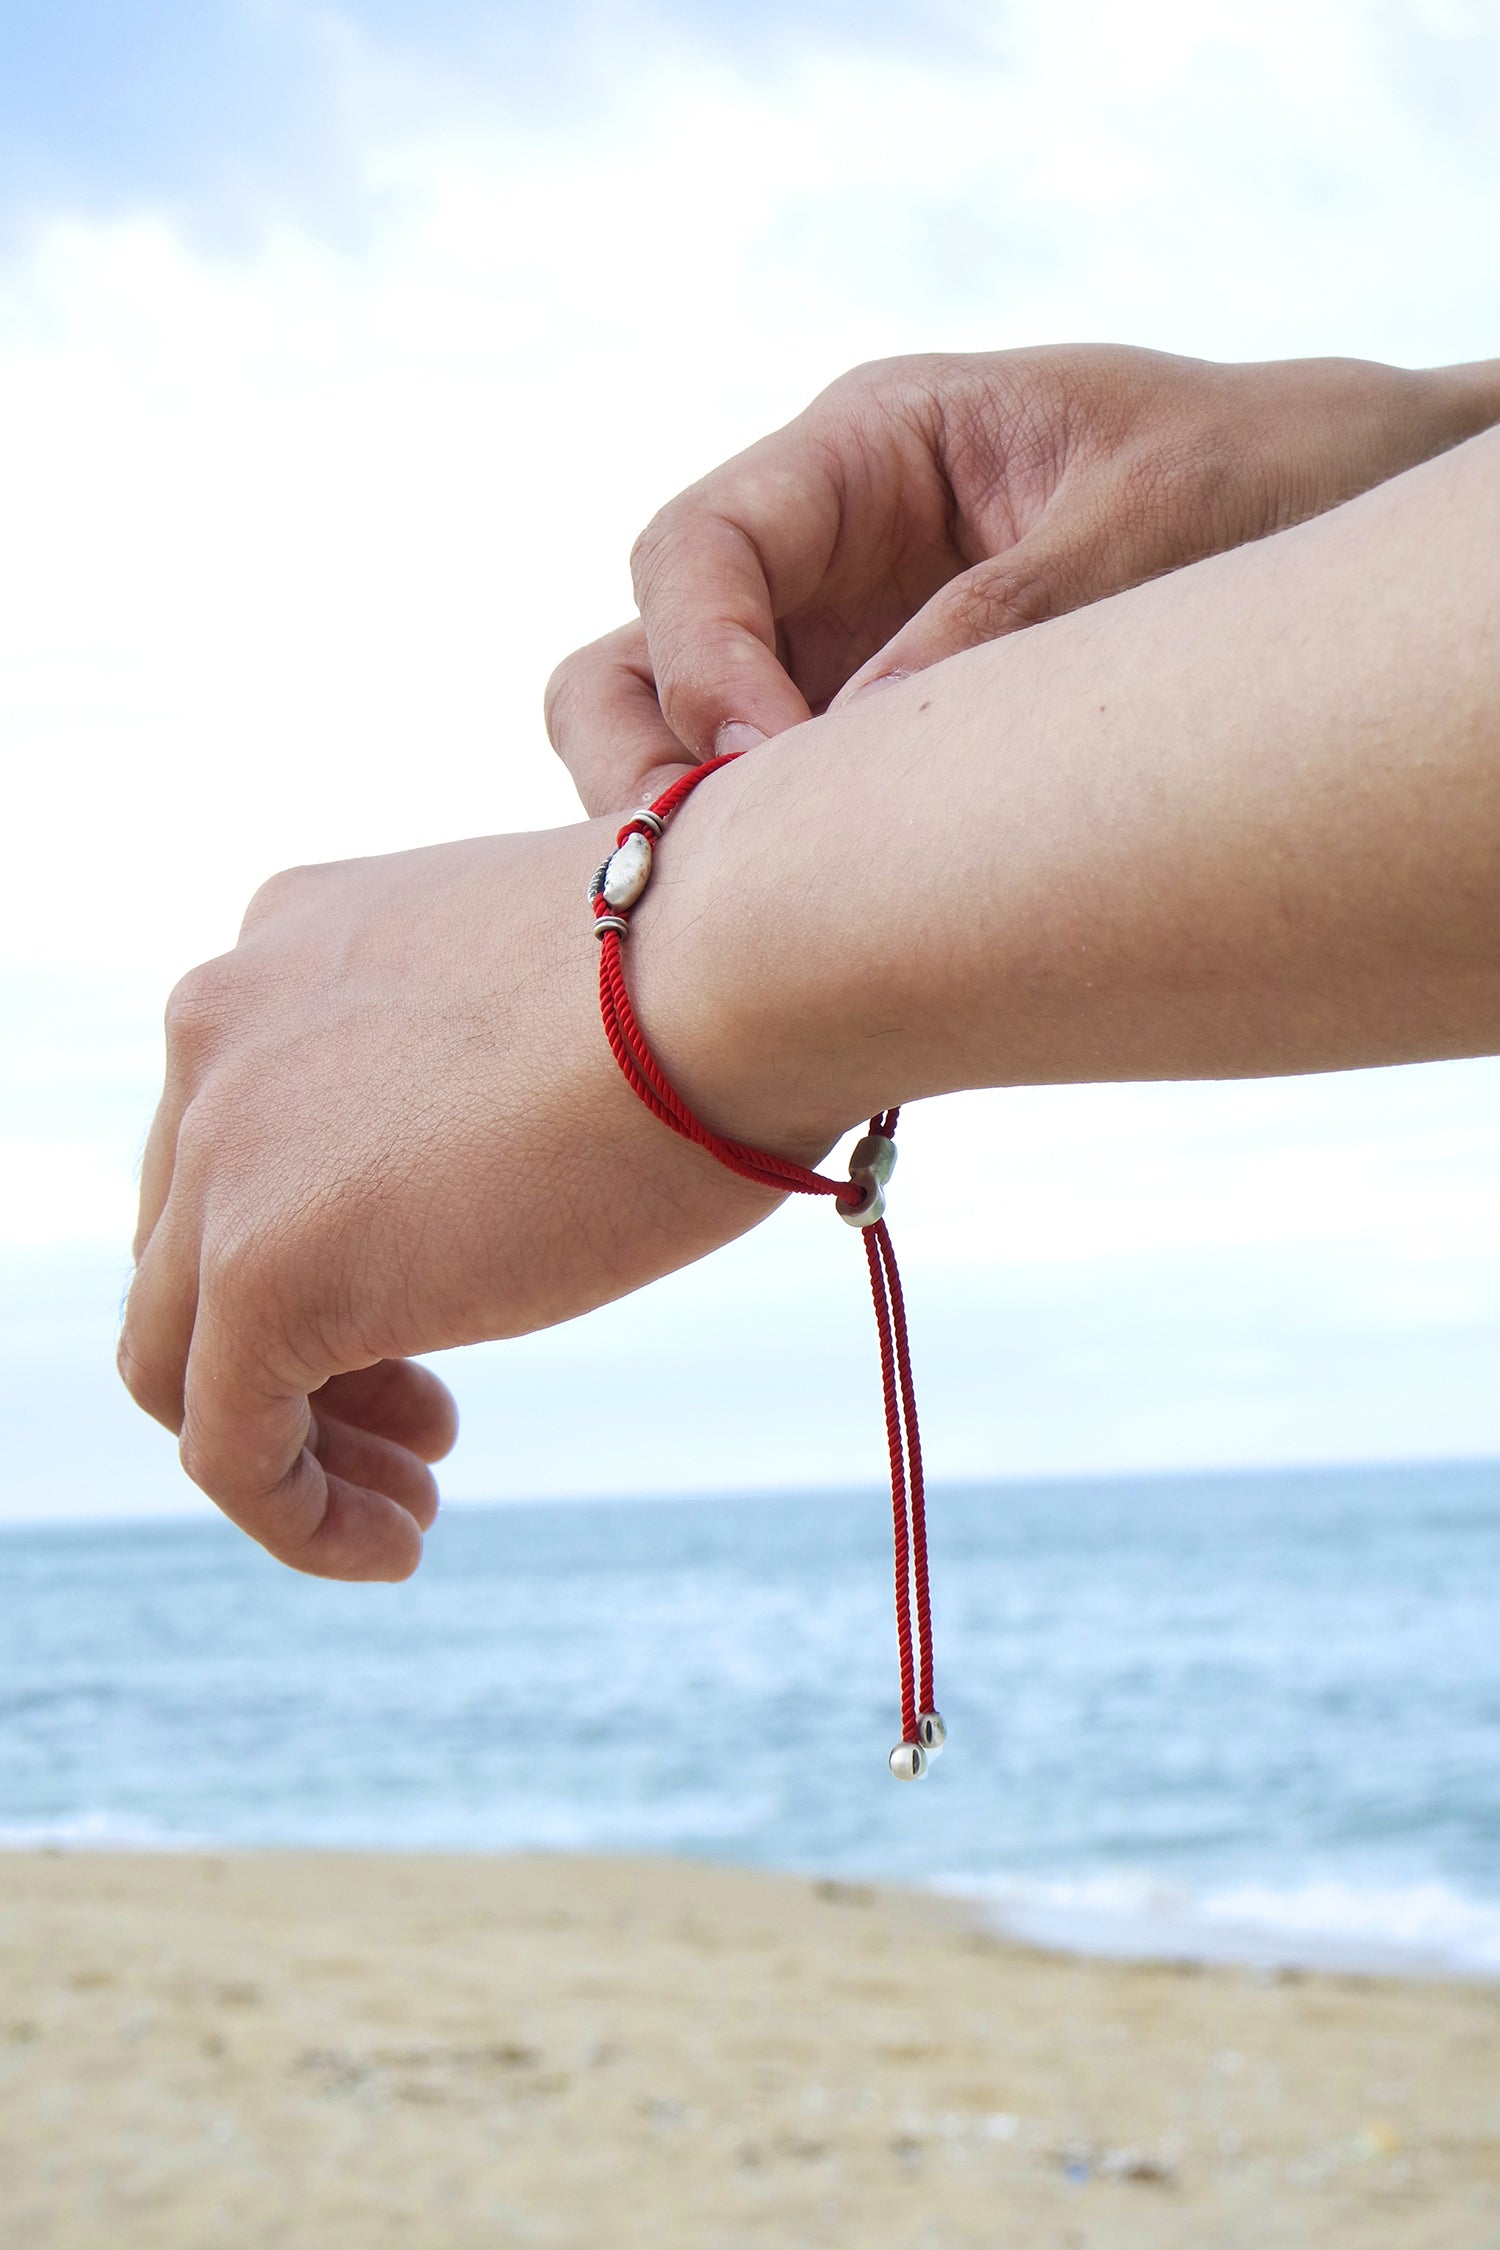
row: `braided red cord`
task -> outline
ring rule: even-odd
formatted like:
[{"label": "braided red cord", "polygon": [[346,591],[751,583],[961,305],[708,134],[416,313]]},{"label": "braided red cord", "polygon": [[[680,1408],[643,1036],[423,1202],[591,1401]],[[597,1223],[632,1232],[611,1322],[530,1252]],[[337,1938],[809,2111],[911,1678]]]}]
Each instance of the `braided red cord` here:
[{"label": "braided red cord", "polygon": [[876,1237],[888,1287],[901,1404],[908,1475],[912,1581],[920,1655],[920,1674],[917,1693],[919,1711],[933,1710],[934,1700],[924,1475],[904,1298],[894,1248],[883,1222],[865,1232]]},{"label": "braided red cord", "polygon": [[609,929],[601,939],[601,1007],[606,1033],[623,1074],[646,1105],[677,1133],[704,1148],[729,1169],[764,1186],[785,1191],[832,1195],[855,1208],[861,1193],[850,1180],[832,1179],[771,1153],[758,1151],[713,1132],[696,1117],[662,1073],[636,1020],[625,984],[619,934]]},{"label": "braided red cord", "polygon": [[[891,1479],[896,1617],[901,1686],[902,1743],[919,1743],[918,1716],[934,1709],[924,1481],[904,1300],[893,1247],[883,1219],[862,1228],[879,1344]],[[703,1149],[736,1174],[775,1191],[831,1196],[850,1211],[860,1209],[867,1191],[851,1179],[838,1180],[714,1132],[696,1116],[663,1073],[634,1014],[625,982],[620,929],[610,926],[600,936],[600,1002],[605,1032],[619,1068],[638,1097],[663,1124]],[[732,762],[737,753],[693,767],[651,804],[649,812],[663,824],[707,775]],[[870,1120],[869,1132],[893,1139],[899,1114],[894,1108]],[[595,918],[628,925],[628,909],[610,907],[598,894],[593,900]],[[655,841],[655,827],[637,816],[620,828],[616,845],[635,833]]]},{"label": "braided red cord", "polygon": [[902,1742],[917,1741],[917,1706],[911,1611],[912,1556],[908,1523],[909,1485],[906,1473],[906,1455],[891,1317],[884,1268],[889,1239],[882,1221],[863,1230],[878,1335],[891,1480],[893,1536],[895,1563],[895,1608],[901,1688]]}]

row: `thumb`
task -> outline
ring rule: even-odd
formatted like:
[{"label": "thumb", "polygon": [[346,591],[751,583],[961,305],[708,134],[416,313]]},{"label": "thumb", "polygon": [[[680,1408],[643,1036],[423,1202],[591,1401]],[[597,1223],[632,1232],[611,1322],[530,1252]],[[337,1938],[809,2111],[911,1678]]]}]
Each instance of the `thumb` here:
[{"label": "thumb", "polygon": [[999,556],[987,558],[943,586],[884,646],[853,674],[828,707],[836,710],[866,690],[923,670],[949,657],[1070,610],[1093,598],[1077,536],[1070,539],[1058,525],[1028,536]]}]

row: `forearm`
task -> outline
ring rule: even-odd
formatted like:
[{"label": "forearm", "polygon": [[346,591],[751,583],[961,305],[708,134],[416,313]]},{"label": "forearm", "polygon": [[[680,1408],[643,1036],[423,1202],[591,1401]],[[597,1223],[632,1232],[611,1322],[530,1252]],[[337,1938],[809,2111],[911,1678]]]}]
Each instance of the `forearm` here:
[{"label": "forearm", "polygon": [[809,1146],[886,1103],[964,1086],[1021,1082],[1274,1074],[1463,1055],[1500,1045],[1500,441],[1487,436],[1297,529],[965,655],[779,738],[699,791],[674,828],[631,950],[646,1020],[657,1019],[673,1066],[738,1130]]}]

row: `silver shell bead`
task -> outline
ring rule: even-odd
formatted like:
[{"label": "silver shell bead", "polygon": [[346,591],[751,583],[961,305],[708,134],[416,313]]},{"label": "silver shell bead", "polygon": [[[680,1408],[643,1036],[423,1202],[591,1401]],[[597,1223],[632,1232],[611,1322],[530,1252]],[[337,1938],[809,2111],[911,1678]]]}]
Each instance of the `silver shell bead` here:
[{"label": "silver shell bead", "polygon": [[930,1710],[919,1714],[917,1725],[919,1740],[931,1759],[939,1755],[947,1740],[947,1731],[945,1723],[940,1713]]},{"label": "silver shell bead", "polygon": [[646,888],[652,871],[652,843],[648,836],[632,832],[607,861],[602,891],[606,905],[613,909],[626,909],[634,905]]},{"label": "silver shell bead", "polygon": [[894,1747],[890,1753],[888,1763],[892,1775],[899,1780],[908,1781],[919,1779],[926,1773],[928,1764],[927,1753],[920,1743],[903,1742]]}]

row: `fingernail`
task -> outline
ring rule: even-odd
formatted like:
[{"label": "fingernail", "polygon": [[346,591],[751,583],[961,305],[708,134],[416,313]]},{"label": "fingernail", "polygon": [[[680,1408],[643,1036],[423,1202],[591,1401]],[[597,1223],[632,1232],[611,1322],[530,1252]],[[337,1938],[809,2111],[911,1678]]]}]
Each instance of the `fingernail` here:
[{"label": "fingernail", "polygon": [[746,722],[728,721],[720,726],[715,737],[714,754],[718,757],[739,754],[757,747],[768,739],[765,732]]},{"label": "fingernail", "polygon": [[868,695],[870,688],[892,688],[902,679],[911,679],[911,673],[875,673],[875,677],[841,688],[832,701],[832,709],[839,712],[847,704],[858,702],[861,695]]},{"label": "fingernail", "polygon": [[850,695],[850,703],[858,695],[868,695],[870,688],[892,688],[905,679],[911,679],[911,673],[875,673],[875,679],[861,679],[854,695]]}]

